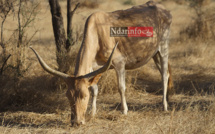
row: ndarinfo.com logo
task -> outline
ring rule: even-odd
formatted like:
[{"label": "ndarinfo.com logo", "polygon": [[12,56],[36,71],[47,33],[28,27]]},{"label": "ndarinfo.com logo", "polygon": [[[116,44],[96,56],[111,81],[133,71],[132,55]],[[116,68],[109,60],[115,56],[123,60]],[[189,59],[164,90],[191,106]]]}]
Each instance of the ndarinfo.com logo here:
[{"label": "ndarinfo.com logo", "polygon": [[110,27],[110,36],[113,37],[153,37],[153,27]]}]

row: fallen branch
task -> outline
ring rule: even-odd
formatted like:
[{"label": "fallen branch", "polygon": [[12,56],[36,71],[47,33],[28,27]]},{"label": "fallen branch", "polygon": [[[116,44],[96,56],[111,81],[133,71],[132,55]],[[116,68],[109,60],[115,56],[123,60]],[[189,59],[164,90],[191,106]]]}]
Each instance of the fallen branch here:
[{"label": "fallen branch", "polygon": [[2,75],[4,68],[4,67],[6,64],[8,60],[11,56],[11,54],[9,54],[9,55],[4,62],[2,66],[0,71],[0,75]]}]

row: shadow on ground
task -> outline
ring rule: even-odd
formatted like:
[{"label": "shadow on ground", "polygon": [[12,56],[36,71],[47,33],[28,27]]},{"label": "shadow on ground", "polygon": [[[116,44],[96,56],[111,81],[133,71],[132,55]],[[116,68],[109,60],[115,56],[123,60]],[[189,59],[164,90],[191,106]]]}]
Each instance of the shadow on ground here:
[{"label": "shadow on ground", "polygon": [[[195,101],[189,98],[189,100],[186,99],[188,98],[183,98],[187,100],[186,101],[182,101],[180,102],[173,100],[169,102],[169,108],[168,106],[169,111],[173,111],[171,110],[175,109],[175,111],[182,111],[188,109],[192,109],[196,108],[200,111],[206,111],[211,107],[209,106],[214,105],[214,102],[209,100],[205,100],[201,99],[202,100],[197,100]],[[163,104],[161,99],[159,102],[149,103],[143,103],[129,102],[127,103],[128,107],[128,111],[140,112],[147,111],[158,111],[163,112]],[[121,104],[119,103],[114,103],[114,104],[109,102],[105,102],[105,104],[108,104],[108,108],[105,109],[106,112],[115,110],[120,111],[121,111]]]},{"label": "shadow on ground", "polygon": [[0,78],[0,84],[2,85],[0,88],[0,96],[1,100],[0,105],[0,112],[4,112],[8,111],[12,112],[19,111],[33,112],[40,113],[48,112],[46,113],[53,113],[57,111],[55,110],[63,110],[65,109],[67,104],[69,105],[66,98],[64,90],[57,89],[56,84],[59,80],[54,77],[52,77],[45,75],[41,76],[40,76],[28,78],[14,79],[14,80],[9,77]]},{"label": "shadow on ground", "polygon": [[[207,95],[215,94],[215,88],[214,90],[215,84],[215,76],[213,75],[206,75],[200,72],[189,75],[182,75],[180,76],[180,80],[174,80],[174,85],[175,93],[178,94],[183,94],[192,96],[193,95],[197,94],[201,95],[204,95],[209,94]],[[160,95],[163,93],[162,88],[162,84],[161,80],[156,80],[152,77],[148,76],[150,77],[138,79],[137,82],[138,87],[144,87],[140,89],[146,92],[155,94]]]}]

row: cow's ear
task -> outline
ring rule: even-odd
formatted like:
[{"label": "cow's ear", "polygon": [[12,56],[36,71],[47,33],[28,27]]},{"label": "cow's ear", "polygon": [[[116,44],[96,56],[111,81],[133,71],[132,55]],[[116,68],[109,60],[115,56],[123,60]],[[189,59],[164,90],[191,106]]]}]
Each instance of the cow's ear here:
[{"label": "cow's ear", "polygon": [[102,74],[99,74],[94,77],[90,79],[89,80],[89,86],[91,86],[97,84]]}]

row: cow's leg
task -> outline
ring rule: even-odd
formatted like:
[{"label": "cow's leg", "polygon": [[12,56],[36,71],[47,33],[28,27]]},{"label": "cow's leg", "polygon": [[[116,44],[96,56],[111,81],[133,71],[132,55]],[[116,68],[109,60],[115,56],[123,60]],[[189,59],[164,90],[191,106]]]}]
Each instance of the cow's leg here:
[{"label": "cow's leg", "polygon": [[[168,90],[167,92],[168,86],[167,88],[168,84],[169,73],[168,68],[168,57],[166,58],[165,56],[165,58],[160,55],[160,52],[158,52],[153,58],[154,61],[161,75],[162,80],[163,96],[163,100],[164,110],[167,111],[168,99]],[[166,63],[167,61],[167,65],[166,67]]]},{"label": "cow's leg", "polygon": [[125,95],[126,88],[125,83],[125,64],[124,60],[120,60],[117,62],[112,62],[114,63],[114,67],[117,75],[118,83],[119,92],[121,97],[121,101],[122,111],[123,114],[127,115],[128,108],[127,105]]},{"label": "cow's leg", "polygon": [[168,103],[167,102],[167,90],[169,74],[168,73],[168,56],[162,56],[161,59],[161,67],[162,77],[163,91],[163,100],[164,110],[167,111],[168,111],[167,108]]},{"label": "cow's leg", "polygon": [[97,84],[95,84],[90,87],[90,88],[92,92],[92,111],[91,115],[94,116],[95,116],[96,112],[96,103],[98,92],[98,88]]},{"label": "cow's leg", "polygon": [[161,68],[161,66],[159,53],[158,51],[154,56],[153,59],[161,75],[162,75]]},{"label": "cow's leg", "polygon": [[[173,83],[171,73],[171,68],[169,62],[168,65],[168,72],[167,70],[168,76],[168,81],[167,96],[167,103],[169,100],[169,96],[173,94],[174,92]],[[158,52],[158,54],[157,52],[153,58],[156,65],[162,77],[161,66],[161,60],[159,54],[160,56],[160,52]]]},{"label": "cow's leg", "polygon": [[168,68],[168,51],[169,35],[169,29],[166,29],[166,30],[161,41],[160,45],[160,49],[158,53],[160,58],[161,68],[162,77],[163,93],[163,101],[164,111],[168,111],[167,109],[168,105],[167,101],[167,97],[168,81],[169,77]]},{"label": "cow's leg", "polygon": [[[94,117],[96,113],[96,104],[98,92],[98,85],[97,84],[100,78],[101,78],[101,74],[99,75],[98,75],[94,78],[93,79],[92,85],[90,87],[92,98],[92,102],[91,109],[92,111],[91,110],[91,115]],[[93,70],[92,68],[91,72],[100,68],[102,67],[98,65],[99,64],[95,62],[94,64],[93,62]]]}]

